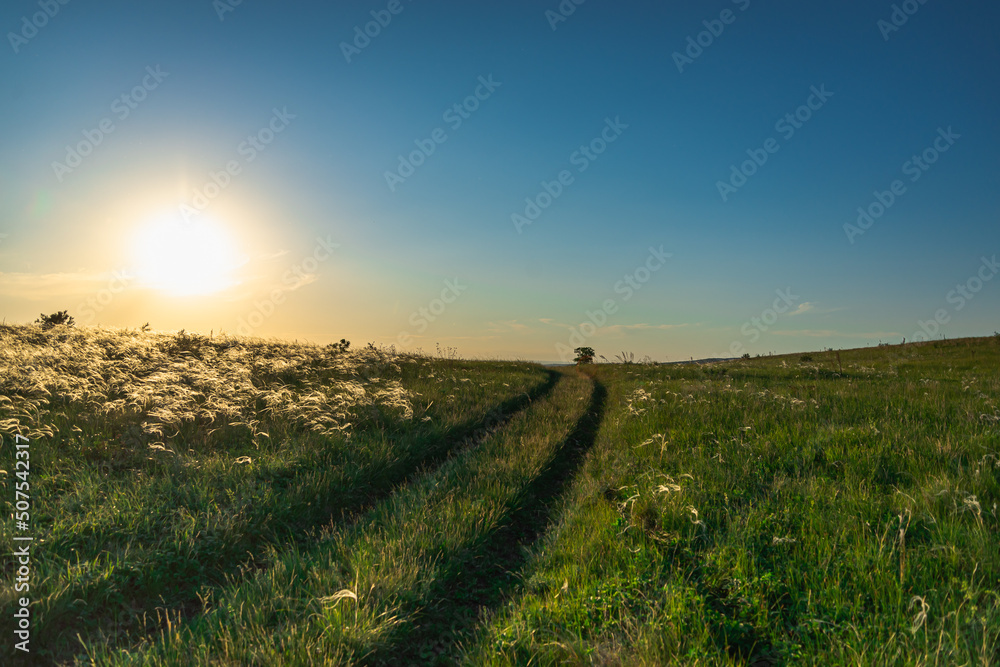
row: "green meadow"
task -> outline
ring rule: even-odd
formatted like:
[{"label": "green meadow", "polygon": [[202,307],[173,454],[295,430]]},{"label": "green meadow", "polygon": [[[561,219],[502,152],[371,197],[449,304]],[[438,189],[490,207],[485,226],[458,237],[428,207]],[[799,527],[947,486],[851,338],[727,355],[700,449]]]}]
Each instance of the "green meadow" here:
[{"label": "green meadow", "polygon": [[[6,554],[31,535],[29,591],[16,590],[19,563],[9,555],[3,562],[4,664],[131,665],[991,665],[1000,663],[1000,336],[691,364],[596,364],[550,368],[530,363],[401,354],[387,348],[305,344],[198,334],[0,325],[0,475],[5,519],[0,536]],[[30,653],[15,650],[14,616],[29,599]],[[28,481],[29,519],[17,523],[16,485]]]}]

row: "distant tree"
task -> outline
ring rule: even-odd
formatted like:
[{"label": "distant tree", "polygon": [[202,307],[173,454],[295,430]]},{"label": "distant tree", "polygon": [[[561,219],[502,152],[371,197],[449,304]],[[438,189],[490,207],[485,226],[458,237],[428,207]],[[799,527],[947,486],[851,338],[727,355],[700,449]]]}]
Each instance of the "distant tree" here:
[{"label": "distant tree", "polygon": [[42,314],[34,323],[40,325],[46,330],[58,325],[75,326],[75,319],[67,313],[69,312],[64,310],[48,315]]},{"label": "distant tree", "polygon": [[[350,342],[343,338],[337,343],[333,343],[327,344],[326,349],[331,355],[341,354],[347,351],[350,346]],[[369,348],[374,349],[373,345],[369,342]]]},{"label": "distant tree", "polygon": [[595,352],[592,347],[580,347],[573,349],[577,356],[573,359],[578,365],[585,364],[589,364],[593,363]]}]

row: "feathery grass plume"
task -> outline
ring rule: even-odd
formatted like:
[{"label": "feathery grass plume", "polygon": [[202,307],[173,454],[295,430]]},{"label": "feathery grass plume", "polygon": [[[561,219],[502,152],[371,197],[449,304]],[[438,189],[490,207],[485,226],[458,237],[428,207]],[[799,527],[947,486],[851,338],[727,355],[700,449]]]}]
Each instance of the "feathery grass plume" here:
[{"label": "feathery grass plume", "polygon": [[181,331],[174,335],[141,331],[3,325],[0,330],[0,429],[33,437],[69,431],[75,426],[83,435],[101,435],[133,448],[156,441],[183,441],[185,448],[212,448],[227,437],[257,441],[268,436],[260,417],[278,417],[299,429],[328,436],[367,424],[412,419],[411,397],[398,380],[388,379],[398,368],[391,354],[371,348],[350,352],[346,340],[332,347],[272,342],[224,336],[210,338]]}]

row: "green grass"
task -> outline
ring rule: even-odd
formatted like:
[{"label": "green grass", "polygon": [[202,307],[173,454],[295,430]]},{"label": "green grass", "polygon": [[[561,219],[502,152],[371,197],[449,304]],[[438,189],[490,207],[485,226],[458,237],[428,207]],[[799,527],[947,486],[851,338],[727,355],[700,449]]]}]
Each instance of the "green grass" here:
[{"label": "green grass", "polygon": [[[223,587],[206,605],[206,613],[177,631],[161,634],[158,642],[137,652],[109,656],[97,647],[94,657],[99,664],[177,664],[189,656],[199,664],[264,665],[281,663],[324,664],[363,658],[373,663],[400,664],[441,658],[450,648],[441,638],[462,636],[460,607],[475,614],[475,606],[456,597],[476,594],[457,583],[469,574],[464,564],[472,563],[512,509],[526,500],[526,488],[573,439],[574,428],[586,408],[591,383],[579,376],[562,380],[551,396],[540,400],[472,448],[467,449],[382,502],[354,524],[326,531],[310,549],[289,549],[252,578]],[[443,606],[453,613],[441,619],[434,609]]]},{"label": "green grass", "polygon": [[[227,339],[200,344],[206,365],[175,344],[186,337],[156,337],[133,334],[90,335],[9,328],[5,333],[10,364],[4,369],[0,420],[19,421],[17,430],[30,436],[32,525],[36,540],[32,562],[33,629],[39,660],[66,661],[82,650],[77,634],[108,646],[136,644],[168,616],[182,620],[199,612],[205,592],[231,578],[243,578],[265,567],[274,551],[313,543],[326,526],[350,520],[425,468],[439,464],[450,452],[479,437],[551,388],[552,378],[539,366],[397,357],[370,350],[352,354]],[[174,425],[178,434],[153,443],[140,426],[154,413],[193,411],[200,407],[155,397],[176,393],[176,386],[223,385],[246,372],[242,393],[258,392],[246,402],[265,406],[252,414],[239,414],[206,391],[199,418]],[[336,401],[335,393],[311,412],[291,410],[303,398],[339,381],[355,393],[397,392],[389,401]],[[127,373],[118,367],[131,360],[121,353],[140,338],[147,353]],[[0,467],[14,473],[13,446],[3,448]],[[18,595],[6,586],[0,595],[0,605],[11,610]],[[138,388],[154,398],[141,410],[133,404]],[[253,419],[261,438],[230,424]],[[12,513],[14,496],[11,474],[2,500]],[[6,520],[0,538],[11,545],[14,526]],[[327,427],[337,419],[353,421],[353,430]],[[219,358],[214,348],[240,351],[234,358]],[[112,354],[96,359],[93,347],[106,347]],[[5,575],[13,578],[14,563],[5,561]],[[98,380],[76,384],[74,376]]]},{"label": "green grass", "polygon": [[[991,665],[1000,661],[1000,337],[686,365],[601,365],[556,371],[525,363],[468,361],[217,337],[0,327],[0,468],[13,473],[12,432],[31,436],[33,655],[37,664],[169,665],[378,664]],[[0,594],[4,616],[13,613],[16,594],[6,586]],[[2,500],[12,513],[14,478],[8,474]],[[7,520],[0,538],[11,545],[15,527]]]},{"label": "green grass", "polygon": [[591,373],[609,389],[608,409],[591,456],[562,507],[560,523],[534,548],[527,591],[507,606],[467,655],[471,664],[622,664],[989,665],[997,663],[1000,628],[1000,546],[997,505],[1000,500],[1000,342],[994,338],[842,352],[840,364],[833,353],[814,353],[810,364],[791,356],[696,366],[597,366]]}]

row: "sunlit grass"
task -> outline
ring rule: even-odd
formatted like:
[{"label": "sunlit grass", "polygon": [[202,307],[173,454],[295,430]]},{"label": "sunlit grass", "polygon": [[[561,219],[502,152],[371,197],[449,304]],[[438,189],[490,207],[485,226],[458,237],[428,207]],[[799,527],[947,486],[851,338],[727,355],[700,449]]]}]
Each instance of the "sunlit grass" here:
[{"label": "sunlit grass", "polygon": [[558,384],[551,398],[538,401],[474,448],[466,450],[381,503],[356,524],[324,533],[310,549],[288,549],[252,578],[223,587],[206,604],[205,613],[176,631],[161,634],[155,643],[136,653],[110,655],[100,646],[92,647],[98,663],[172,665],[187,659],[203,664],[332,664],[360,659],[383,664],[407,664],[444,658],[459,633],[454,620],[448,618],[435,634],[450,636],[450,642],[436,636],[429,642],[417,632],[436,606],[454,604],[440,597],[465,594],[462,584],[441,586],[442,580],[461,579],[469,573],[459,565],[501,526],[506,515],[523,500],[527,485],[555,456],[584,412],[591,385],[582,377],[573,377]]},{"label": "sunlit grass", "polygon": [[[526,363],[469,361],[248,339],[65,328],[0,327],[0,431],[32,438],[33,613],[38,662],[70,664],[292,664],[991,665],[1000,661],[1000,337],[686,365],[600,365],[557,372]],[[5,614],[14,607],[14,592],[0,592]],[[0,468],[12,469],[9,446],[0,454]],[[1,538],[10,542],[13,527],[5,521]]]},{"label": "sunlit grass", "polygon": [[[431,465],[514,410],[549,380],[541,368],[525,364],[436,360],[367,347],[358,351],[246,339],[66,328],[6,327],[0,330],[0,421],[6,441],[15,432],[31,438],[34,627],[39,655],[66,657],[83,649],[75,634],[109,646],[128,644],[163,626],[169,614],[185,618],[199,611],[207,588],[264,568],[276,549],[313,542],[327,525],[349,519],[427,465]],[[15,591],[6,587],[0,596],[4,609],[14,607]],[[5,447],[0,468],[12,469],[13,452]],[[13,526],[5,521],[1,538],[10,543]],[[13,501],[12,484],[3,502]]]},{"label": "sunlit grass", "polygon": [[597,366],[592,374],[609,388],[608,411],[587,465],[563,507],[561,523],[534,549],[534,574],[524,596],[512,602],[468,654],[470,664],[792,664],[867,664],[988,665],[997,663],[1000,628],[1000,545],[997,504],[1000,499],[1000,342],[996,338],[842,352],[842,369],[833,353],[814,353],[812,363],[790,356],[696,366]]}]

